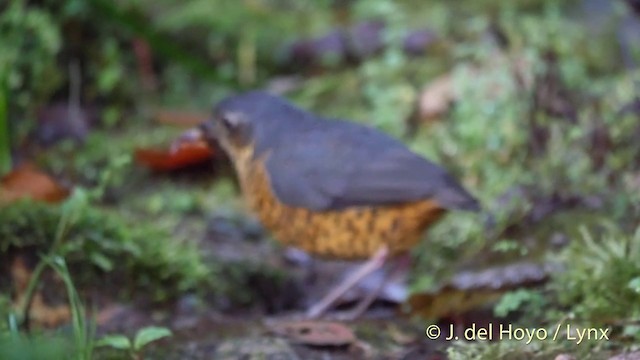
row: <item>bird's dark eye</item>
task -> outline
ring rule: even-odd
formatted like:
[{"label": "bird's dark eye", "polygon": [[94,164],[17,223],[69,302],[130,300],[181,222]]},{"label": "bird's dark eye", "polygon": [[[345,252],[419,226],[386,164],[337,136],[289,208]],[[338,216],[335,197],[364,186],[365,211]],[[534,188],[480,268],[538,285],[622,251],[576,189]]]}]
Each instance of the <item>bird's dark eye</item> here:
[{"label": "bird's dark eye", "polygon": [[234,125],[233,126],[233,121],[231,121],[229,117],[225,115],[221,115],[220,118],[220,120],[223,126],[228,130],[229,130],[233,129]]},{"label": "bird's dark eye", "polygon": [[224,128],[231,131],[237,129],[240,124],[240,114],[230,113],[219,114],[220,123],[221,122]]},{"label": "bird's dark eye", "polygon": [[217,119],[219,131],[220,134],[231,138],[238,144],[243,144],[246,142],[250,141],[250,138],[252,130],[244,113],[238,112],[225,112],[217,115]]}]

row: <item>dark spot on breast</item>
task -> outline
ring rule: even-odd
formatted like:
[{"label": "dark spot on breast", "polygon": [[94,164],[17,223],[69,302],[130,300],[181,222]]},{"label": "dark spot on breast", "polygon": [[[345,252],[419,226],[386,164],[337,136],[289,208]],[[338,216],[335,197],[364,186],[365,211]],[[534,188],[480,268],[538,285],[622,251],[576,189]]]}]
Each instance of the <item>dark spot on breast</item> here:
[{"label": "dark spot on breast", "polygon": [[356,220],[352,217],[346,219],[346,229],[349,234],[353,235],[357,234],[357,228],[354,223],[354,220]]},{"label": "dark spot on breast", "polygon": [[400,225],[400,220],[398,217],[394,217],[391,223],[391,225],[389,229],[390,232],[393,233],[397,232],[399,230],[401,223]]},{"label": "dark spot on breast", "polygon": [[372,208],[370,211],[366,220],[366,224],[367,232],[371,234],[375,231],[375,224],[377,220],[377,215],[378,211],[377,208]]}]

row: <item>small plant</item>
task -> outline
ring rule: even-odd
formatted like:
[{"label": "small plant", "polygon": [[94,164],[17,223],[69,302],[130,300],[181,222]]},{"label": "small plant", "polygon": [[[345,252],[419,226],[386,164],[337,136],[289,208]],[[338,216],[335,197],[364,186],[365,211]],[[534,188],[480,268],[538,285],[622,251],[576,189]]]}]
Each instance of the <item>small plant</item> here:
[{"label": "small plant", "polygon": [[85,307],[81,301],[80,297],[71,277],[69,270],[63,258],[58,256],[51,258],[45,258],[44,262],[56,271],[65,284],[71,310],[72,322],[73,339],[76,352],[76,358],[80,360],[88,360],[92,359],[93,351],[95,343],[95,324],[92,320],[87,318]]},{"label": "small plant", "polygon": [[569,307],[576,318],[595,324],[610,323],[618,319],[625,319],[624,324],[633,324],[640,319],[640,308],[638,287],[640,275],[640,227],[632,234],[624,234],[613,227],[606,229],[600,234],[594,231],[590,231],[583,227],[581,236],[559,256],[566,264],[570,264],[564,272],[556,276],[553,280],[553,286],[557,291],[560,303]]},{"label": "small plant", "polygon": [[64,203],[61,216],[56,228],[52,244],[48,252],[35,268],[31,276],[25,292],[25,300],[19,315],[18,313],[20,323],[23,324],[28,321],[29,308],[37,287],[40,282],[43,273],[47,266],[53,268],[62,278],[65,284],[74,315],[74,326],[77,325],[75,321],[75,316],[81,313],[80,309],[76,309],[73,307],[81,307],[77,294],[64,259],[64,253],[63,249],[71,226],[76,222],[79,215],[85,207],[87,199],[85,192],[78,190]]},{"label": "small plant", "polygon": [[65,286],[71,310],[72,322],[71,326],[73,335],[71,341],[63,336],[44,337],[37,334],[19,332],[18,323],[28,321],[28,308],[35,288],[40,280],[40,276],[32,276],[29,285],[29,293],[26,298],[22,312],[18,314],[10,313],[7,317],[7,332],[0,332],[0,359],[22,359],[26,358],[37,359],[67,359],[70,352],[74,354],[74,359],[81,360],[89,360],[93,357],[95,329],[95,323],[86,317],[86,309],[81,301],[64,258],[56,255],[45,256],[38,266],[42,272],[46,266],[52,268],[62,280]]},{"label": "small plant", "polygon": [[16,341],[10,342],[9,353],[0,357],[19,358],[15,354],[26,352],[41,351],[41,348],[48,348],[52,344],[65,343],[67,339],[61,338],[53,341],[44,340],[33,334],[23,334],[18,331],[19,325],[28,328],[30,306],[45,269],[48,267],[54,270],[64,283],[71,310],[73,338],[70,347],[74,348],[75,359],[82,360],[92,359],[95,329],[93,322],[87,319],[86,310],[80,298],[63,255],[65,242],[71,226],[76,222],[79,215],[86,205],[86,193],[77,190],[72,197],[65,203],[55,233],[52,244],[48,252],[37,265],[30,278],[24,296],[24,300],[17,314],[11,313],[8,318],[10,333]]},{"label": "small plant", "polygon": [[108,347],[120,350],[123,350],[128,352],[132,359],[143,359],[142,352],[143,348],[150,343],[172,335],[171,331],[168,328],[151,326],[138,330],[132,341],[130,338],[120,334],[108,335],[99,340],[96,344],[96,346]]}]

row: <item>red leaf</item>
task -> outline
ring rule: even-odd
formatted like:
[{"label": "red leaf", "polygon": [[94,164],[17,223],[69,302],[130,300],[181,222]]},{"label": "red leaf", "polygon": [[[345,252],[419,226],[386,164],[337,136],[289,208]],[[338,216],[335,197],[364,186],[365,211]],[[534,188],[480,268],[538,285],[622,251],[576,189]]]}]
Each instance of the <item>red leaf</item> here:
[{"label": "red leaf", "polygon": [[171,171],[195,165],[204,163],[211,160],[215,152],[203,141],[197,141],[193,142],[179,142],[176,147],[168,150],[148,149],[136,149],[135,156],[137,162],[154,170],[161,171]]}]

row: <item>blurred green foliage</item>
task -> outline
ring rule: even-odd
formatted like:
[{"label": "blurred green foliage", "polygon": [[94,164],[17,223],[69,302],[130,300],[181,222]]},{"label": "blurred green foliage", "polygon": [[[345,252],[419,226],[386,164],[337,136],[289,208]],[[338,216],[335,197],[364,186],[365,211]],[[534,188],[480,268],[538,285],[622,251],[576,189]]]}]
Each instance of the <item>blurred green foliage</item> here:
[{"label": "blurred green foliage", "polygon": [[[81,64],[80,103],[99,106],[102,120],[82,144],[63,142],[36,156],[40,164],[88,189],[100,189],[73,224],[65,242],[65,257],[81,288],[98,277],[129,283],[126,292],[143,291],[159,301],[198,289],[226,294],[239,304],[250,304],[258,295],[250,287],[252,278],[265,275],[278,287],[286,283],[283,274],[267,266],[241,263],[224,266],[216,259],[204,258],[196,242],[180,239],[193,236],[207,211],[235,205],[229,180],[207,185],[197,181],[150,176],[134,166],[131,154],[136,147],[159,143],[177,135],[178,129],[149,128],[150,110],[155,106],[208,109],[212,102],[234,91],[268,86],[270,81],[298,70],[282,66],[285,45],[297,39],[322,35],[339,27],[365,20],[385,19],[384,49],[375,56],[345,66],[329,55],[321,61],[323,68],[310,70],[287,96],[299,105],[328,117],[343,117],[366,123],[405,140],[412,149],[446,166],[483,202],[483,214],[451,213],[426,235],[428,239],[415,252],[412,290],[431,290],[458,269],[524,260],[559,264],[566,270],[553,275],[547,287],[509,291],[494,309],[499,316],[523,312],[522,323],[551,326],[567,317],[582,324],[615,325],[625,335],[637,340],[638,310],[639,284],[637,220],[640,216],[639,110],[622,111],[637,100],[640,71],[623,66],[622,46],[628,46],[638,64],[638,47],[619,41],[620,25],[629,13],[622,1],[612,2],[608,12],[581,14],[583,1],[537,0],[500,1],[390,0],[331,1],[261,0],[229,1],[190,0],[178,3],[166,0],[109,1],[103,0],[31,1],[15,0],[0,13],[0,77],[6,84],[0,91],[0,135],[9,135],[14,149],[35,127],[37,110],[53,101],[70,101],[72,62]],[[48,248],[61,218],[60,207],[23,202],[2,209],[0,220],[0,260],[8,249]],[[536,343],[529,346],[506,342],[499,344],[454,344],[447,353],[453,358],[546,358],[566,349],[565,344]],[[439,119],[419,121],[415,129],[405,120],[413,114],[426,86],[444,75],[449,76],[453,99]],[[422,57],[411,57],[402,51],[402,39],[410,30],[428,26],[439,38]],[[0,168],[10,162],[7,141],[0,138]],[[150,46],[151,60],[138,53],[140,42]],[[553,242],[560,237],[570,244],[559,252]],[[187,234],[172,232],[180,224]],[[2,99],[6,99],[7,111],[2,113]],[[585,357],[591,346],[579,349]],[[150,75],[156,83],[144,85]]]},{"label": "blurred green foliage", "polygon": [[[5,10],[0,13],[0,32],[2,36],[0,43],[0,73],[6,86],[10,114],[29,112],[33,115],[35,109],[34,104],[41,104],[51,96],[61,84],[62,80],[54,56],[60,51],[62,44],[61,34],[54,20],[54,15],[44,10],[29,7],[26,1],[19,0],[10,2]],[[3,132],[9,130],[8,126],[4,127]],[[6,113],[5,119],[9,117]]]},{"label": "blurred green foliage", "polygon": [[28,337],[18,334],[0,333],[0,358],[8,360],[18,360],[29,359],[37,360],[41,359],[62,360],[69,359],[69,354],[73,352],[73,347],[67,340],[59,337],[53,337],[45,335],[33,336]]},{"label": "blurred green foliage", "polygon": [[8,92],[6,78],[6,69],[0,69],[0,175],[4,175],[11,170],[11,144],[9,134],[8,107]]}]

